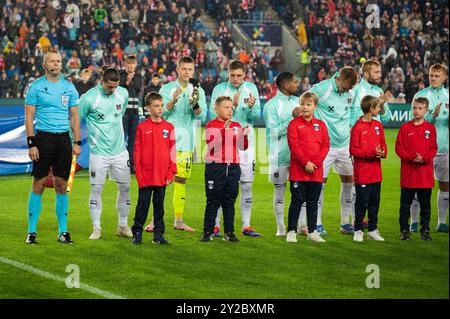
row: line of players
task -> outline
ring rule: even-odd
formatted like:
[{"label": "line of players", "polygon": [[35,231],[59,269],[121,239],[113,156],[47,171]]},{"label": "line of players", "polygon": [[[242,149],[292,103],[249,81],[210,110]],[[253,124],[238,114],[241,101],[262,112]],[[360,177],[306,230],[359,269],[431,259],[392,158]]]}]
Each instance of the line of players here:
[{"label": "line of players", "polygon": [[[315,116],[325,122],[329,133],[330,149],[324,161],[323,182],[318,203],[317,234],[326,235],[322,221],[323,195],[331,165],[341,178],[340,202],[341,206],[341,233],[351,234],[355,231],[349,217],[354,216],[355,196],[353,181],[353,167],[349,151],[350,128],[362,114],[360,104],[363,97],[367,95],[378,97],[384,104],[385,113],[380,116],[381,123],[389,118],[388,101],[390,97],[389,91],[385,93],[378,86],[381,81],[381,65],[375,61],[366,61],[362,68],[362,80],[358,83],[358,74],[353,68],[344,67],[331,78],[314,85],[310,91],[318,97],[317,109]],[[118,236],[133,237],[127,222],[130,205],[129,186],[130,182],[129,157],[124,141],[123,130],[118,126],[128,104],[128,92],[119,86],[114,70],[105,69],[100,84],[83,95],[78,106],[80,117],[87,120],[91,151],[90,166],[90,211],[94,229],[89,239],[99,239],[101,235],[101,195],[107,174],[118,183],[117,207],[119,214]],[[177,63],[178,79],[163,86],[160,91],[163,98],[164,118],[175,127],[177,172],[174,178],[174,194],[175,230],[195,231],[184,222],[184,210],[186,198],[186,183],[191,175],[195,135],[195,120],[205,120],[207,108],[204,89],[188,84],[195,74],[195,64],[191,57],[183,57]],[[290,163],[290,154],[286,136],[289,123],[300,114],[299,99],[294,95],[300,83],[292,73],[285,72],[278,75],[276,82],[279,92],[264,107],[270,162],[269,169],[270,179],[274,186],[273,204],[277,223],[277,237],[286,235],[284,223],[284,198]],[[241,127],[250,127],[248,149],[239,151],[241,173],[240,177],[242,226],[242,234],[251,237],[262,237],[251,226],[252,194],[255,166],[253,123],[259,116],[261,111],[258,91],[255,85],[244,80],[246,72],[245,64],[234,60],[229,66],[229,81],[218,84],[212,94],[210,111],[219,97],[229,96],[234,108],[232,120],[239,123]],[[429,102],[429,113],[426,118],[437,127],[439,150],[435,162],[435,176],[439,182],[438,205],[439,214],[438,231],[449,231],[446,222],[446,212],[448,208],[448,89],[443,86],[447,75],[446,68],[438,63],[430,68],[430,87],[417,93],[417,97],[425,95]],[[299,230],[306,234],[306,221],[304,207],[299,218]],[[218,212],[213,236],[220,237],[220,212]],[[26,106],[37,105],[29,97]],[[29,234],[34,233],[34,242],[36,221]],[[153,231],[152,222],[145,230]],[[412,231],[416,220],[413,213]],[[193,95],[197,96],[192,106]],[[29,235],[27,241],[33,243]]]}]

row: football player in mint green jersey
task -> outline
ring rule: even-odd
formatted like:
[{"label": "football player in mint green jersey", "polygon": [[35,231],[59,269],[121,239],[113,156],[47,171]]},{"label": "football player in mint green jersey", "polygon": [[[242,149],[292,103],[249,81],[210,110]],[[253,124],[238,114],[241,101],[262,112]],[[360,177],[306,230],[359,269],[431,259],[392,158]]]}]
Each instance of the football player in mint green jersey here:
[{"label": "football player in mint green jersey", "polygon": [[[414,96],[413,100],[419,97],[427,98],[429,102],[429,113],[425,116],[425,120],[435,125],[437,133],[438,152],[434,160],[434,175],[439,184],[439,189],[437,197],[438,217],[438,224],[436,230],[439,232],[448,232],[449,227],[446,221],[449,204],[449,91],[444,85],[447,78],[447,67],[442,64],[435,64],[430,67],[429,74],[429,80],[430,86],[420,91]],[[420,206],[416,197],[411,206],[411,231],[418,232],[418,218]]]},{"label": "football player in mint green jersey", "polygon": [[[28,154],[33,163],[32,175],[33,179],[28,204],[28,234],[26,244],[37,244],[37,225],[42,206],[42,196],[46,186],[50,168],[52,168],[55,179],[54,186],[56,194],[56,214],[59,226],[58,241],[67,244],[72,244],[73,242],[67,228],[68,205],[67,184],[70,172],[72,156],[77,156],[81,153],[80,126],[77,107],[78,101],[78,93],[73,84],[61,76],[62,64],[62,58],[59,52],[51,50],[44,55],[43,64],[45,75],[32,83],[25,95],[25,125],[29,150]],[[69,132],[71,128],[75,139],[72,144]],[[36,133],[35,130],[34,121],[36,121]]]},{"label": "football player in mint green jersey", "polygon": [[79,104],[79,111],[80,119],[86,119],[90,151],[89,168],[91,189],[90,191],[89,206],[93,227],[93,231],[89,238],[94,241],[101,238],[101,222],[102,204],[101,195],[107,174],[111,180],[117,181],[118,193],[116,201],[116,206],[118,213],[118,225],[116,234],[123,237],[132,238],[132,233],[128,223],[128,218],[130,206],[130,179],[129,156],[125,143],[122,119],[128,104],[128,90],[119,86],[120,78],[119,71],[112,67],[103,67],[99,84],[82,95]]},{"label": "football player in mint green jersey", "polygon": [[387,102],[392,98],[392,93],[388,90],[385,94],[382,89],[378,86],[382,80],[382,73],[381,64],[374,60],[367,60],[362,67],[362,80],[353,88],[352,92],[354,96],[350,117],[350,127],[352,127],[359,119],[363,114],[361,107],[361,100],[368,95],[379,98],[383,104],[379,115],[374,118],[384,124],[390,119],[391,113]]},{"label": "football player in mint green jersey", "polygon": [[331,78],[314,85],[310,90],[312,92],[318,96],[319,100],[315,116],[326,123],[330,139],[330,150],[324,162],[324,178],[319,202],[317,226],[317,232],[323,235],[327,234],[322,224],[323,195],[328,175],[333,164],[334,170],[340,175],[341,181],[340,203],[341,207],[341,225],[340,229],[342,234],[354,234],[354,229],[350,222],[350,215],[354,212],[353,179],[353,166],[351,161],[349,152],[350,134],[350,109],[353,103],[353,96],[351,91],[358,81],[358,73],[351,67],[346,66],[342,68]]},{"label": "football player in mint green jersey", "polygon": [[[191,176],[191,170],[193,158],[195,135],[198,122],[206,119],[207,108],[205,94],[204,90],[199,86],[198,81],[194,80],[195,62],[190,56],[183,56],[178,60],[176,69],[178,76],[177,80],[168,83],[162,86],[159,93],[163,97],[164,109],[163,118],[174,125],[176,138],[177,160],[177,173],[174,178],[174,188],[173,203],[175,218],[174,229],[190,232],[194,232],[193,228],[187,225],[184,221],[184,216],[186,197],[186,187],[187,181]],[[153,220],[144,230],[148,232],[153,232]]]},{"label": "football player in mint green jersey", "polygon": [[[254,120],[260,118],[260,104],[259,93],[255,84],[245,81],[246,69],[245,64],[237,60],[233,60],[228,67],[229,81],[220,83],[215,87],[212,93],[210,108],[210,121],[216,117],[214,110],[215,101],[222,96],[227,96],[232,99],[234,108],[232,120],[237,122],[243,127],[251,126],[251,130],[248,137],[249,141],[248,149],[244,151],[239,151],[241,174],[240,180],[241,196],[240,204],[242,219],[242,234],[246,236],[255,237],[261,237],[261,235],[252,228],[250,223],[252,204],[252,188],[254,179],[255,161],[255,152],[254,143],[253,124]],[[220,236],[220,210],[217,217],[213,236],[216,237]]]},{"label": "football player in mint green jersey", "polygon": [[[266,135],[269,158],[269,179],[274,185],[273,205],[277,224],[277,231],[276,236],[285,236],[284,211],[284,199],[290,164],[290,151],[287,140],[287,127],[293,118],[292,114],[294,109],[299,106],[299,99],[295,94],[298,90],[300,82],[295,75],[290,72],[282,72],[276,78],[276,84],[278,89],[278,93],[264,105],[264,110],[263,114],[266,125]],[[300,228],[303,233],[306,223],[306,211],[302,208],[300,218]]]}]

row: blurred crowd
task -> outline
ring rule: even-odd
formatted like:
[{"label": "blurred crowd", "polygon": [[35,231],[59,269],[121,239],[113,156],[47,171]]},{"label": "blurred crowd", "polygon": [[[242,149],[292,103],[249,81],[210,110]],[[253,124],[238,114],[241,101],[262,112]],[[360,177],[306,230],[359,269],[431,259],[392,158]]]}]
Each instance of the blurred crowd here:
[{"label": "blurred crowd", "polygon": [[[272,52],[264,48],[250,49],[232,39],[232,19],[265,20],[282,19],[295,33],[301,45],[300,70],[288,70],[299,74],[301,82],[300,94],[346,65],[358,67],[367,59],[374,58],[382,62],[384,74],[382,88],[392,90],[399,102],[410,101],[415,92],[428,85],[427,72],[430,65],[437,62],[448,63],[448,7],[446,1],[378,1],[379,20],[369,18],[370,10],[366,14],[367,0],[206,0],[202,1],[184,0],[118,0],[108,1],[86,0],[74,1],[68,0],[0,0],[0,97],[22,98],[26,84],[42,75],[42,56],[51,46],[62,51],[64,74],[74,82],[83,86],[95,81],[99,68],[105,64],[123,68],[125,55],[136,55],[140,72],[146,87],[152,83],[152,78],[158,78],[160,84],[176,79],[176,61],[180,56],[189,55],[195,59],[198,77],[208,96],[217,83],[227,80],[226,67],[230,59],[239,59],[248,66],[247,79],[256,83],[262,97],[268,99],[277,94],[273,79],[283,69],[285,58],[280,50]],[[199,18],[203,9],[217,19],[218,29],[211,31],[205,27]]]},{"label": "blurred crowd", "polygon": [[430,1],[420,0],[415,1],[405,0],[394,1],[384,0],[373,2],[369,1],[331,0],[270,0],[273,7],[284,22],[293,29],[302,47],[302,60],[301,77],[308,77],[311,83],[315,83],[328,76],[344,65],[359,66],[365,59],[374,58],[383,64],[383,89],[390,89],[401,103],[403,100],[410,101],[415,93],[428,85],[428,68],[435,63],[448,64],[449,14],[448,2],[441,0]]}]

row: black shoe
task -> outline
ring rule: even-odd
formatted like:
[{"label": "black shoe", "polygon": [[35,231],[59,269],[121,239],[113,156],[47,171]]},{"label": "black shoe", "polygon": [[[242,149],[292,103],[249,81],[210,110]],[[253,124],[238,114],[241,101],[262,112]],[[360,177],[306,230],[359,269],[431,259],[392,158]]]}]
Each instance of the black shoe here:
[{"label": "black shoe", "polygon": [[225,233],[223,239],[223,240],[233,242],[239,242],[239,241],[236,237],[234,233]]},{"label": "black shoe", "polygon": [[26,242],[28,244],[37,244],[37,240],[36,238],[37,236],[35,232],[31,233],[29,233],[27,237]]},{"label": "black shoe", "polygon": [[408,240],[412,239],[410,237],[410,232],[407,230],[403,230],[400,235],[400,239],[403,240]]},{"label": "black shoe", "polygon": [[153,243],[158,244],[169,244],[169,242],[161,235],[157,235],[159,236],[155,236],[153,240]]},{"label": "black shoe", "polygon": [[430,236],[429,231],[425,231],[421,233],[421,240],[426,240],[424,241],[432,240],[432,238]]},{"label": "black shoe", "polygon": [[137,233],[133,233],[133,235],[132,244],[137,245],[141,244],[142,242],[142,232],[135,232]]},{"label": "black shoe", "polygon": [[201,239],[199,240],[202,242],[208,242],[212,240],[213,239],[212,234],[208,232],[204,232]]},{"label": "black shoe", "polygon": [[70,233],[68,232],[64,232],[58,237],[58,241],[62,243],[68,244],[72,244],[75,243],[71,240]]}]

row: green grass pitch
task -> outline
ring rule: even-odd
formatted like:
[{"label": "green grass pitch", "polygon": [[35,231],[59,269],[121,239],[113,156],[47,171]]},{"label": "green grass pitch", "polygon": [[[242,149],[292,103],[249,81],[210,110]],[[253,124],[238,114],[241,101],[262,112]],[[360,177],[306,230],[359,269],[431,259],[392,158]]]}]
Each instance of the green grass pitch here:
[{"label": "green grass pitch", "polygon": [[[168,187],[166,195],[166,234],[170,243],[169,247],[151,244],[152,235],[145,233],[142,246],[134,247],[128,239],[116,237],[117,214],[115,208],[116,184],[108,180],[103,193],[102,240],[90,241],[91,223],[88,207],[89,183],[86,171],[81,171],[75,178],[73,189],[69,196],[69,228],[76,245],[67,246],[56,242],[57,224],[54,208],[54,191],[48,188],[44,195],[42,211],[38,225],[38,246],[25,245],[27,226],[27,203],[31,182],[30,175],[6,176],[0,178],[0,257],[7,258],[62,277],[67,277],[66,266],[73,263],[79,266],[81,283],[128,298],[352,298],[449,298],[449,236],[434,231],[437,222],[436,195],[437,188],[433,191],[431,224],[433,241],[423,242],[416,233],[410,242],[400,241],[398,220],[399,200],[399,173],[400,161],[395,154],[394,145],[397,130],[386,130],[389,150],[388,159],[383,162],[384,181],[382,185],[381,205],[379,215],[379,229],[386,242],[372,242],[354,243],[351,236],[339,234],[339,177],[331,173],[325,194],[324,225],[329,234],[324,245],[306,241],[306,237],[300,236],[298,244],[287,244],[283,238],[275,238],[276,226],[272,204],[273,188],[266,175],[256,174],[253,195],[252,226],[265,237],[256,239],[239,236],[241,242],[236,244],[217,240],[205,244],[200,242],[205,202],[203,175],[204,164],[195,164],[187,189],[186,222],[197,230],[192,234],[173,230],[172,186]],[[54,281],[0,262],[0,298],[101,298],[82,289],[70,289],[62,282]],[[366,288],[366,267],[371,264],[378,265],[380,273],[380,288]],[[129,221],[131,225],[137,200],[137,184],[133,176],[131,187],[132,206]],[[237,201],[236,210],[236,230],[240,230],[241,216]],[[285,209],[286,222],[290,195],[287,191]]]}]

